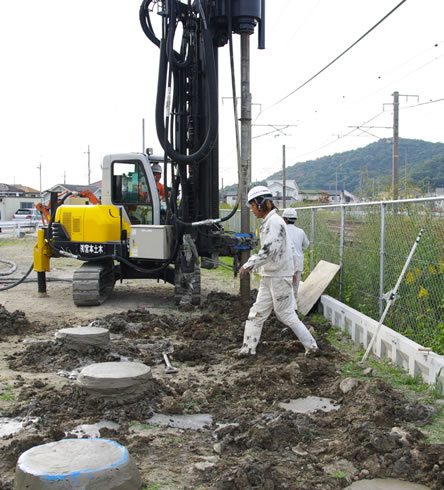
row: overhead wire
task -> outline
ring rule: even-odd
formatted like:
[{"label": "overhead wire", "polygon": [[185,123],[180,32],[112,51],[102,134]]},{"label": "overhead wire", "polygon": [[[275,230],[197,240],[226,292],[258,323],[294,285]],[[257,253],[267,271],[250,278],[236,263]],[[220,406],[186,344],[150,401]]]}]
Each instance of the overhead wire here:
[{"label": "overhead wire", "polygon": [[325,71],[354,47],[374,30],[389,17],[408,0],[403,0],[397,5],[375,24],[369,29],[347,48],[326,65],[316,73],[292,91],[288,94],[277,101],[260,112],[256,119],[264,112],[269,109],[281,103],[295,93],[304,87],[309,83],[316,78]]}]

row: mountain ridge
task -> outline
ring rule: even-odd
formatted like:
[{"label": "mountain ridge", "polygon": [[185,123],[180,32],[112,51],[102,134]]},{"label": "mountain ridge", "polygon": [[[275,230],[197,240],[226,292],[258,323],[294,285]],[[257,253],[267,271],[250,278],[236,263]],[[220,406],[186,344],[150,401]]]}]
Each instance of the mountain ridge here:
[{"label": "mountain ridge", "polygon": [[[361,148],[302,162],[286,166],[286,178],[295,180],[300,190],[313,189],[331,191],[345,189],[351,192],[364,194],[376,189],[383,190],[389,188],[391,184],[392,164],[392,145],[390,139],[383,139]],[[400,188],[413,188],[424,192],[437,187],[444,187],[444,143],[433,143],[422,140],[399,138],[399,160],[398,171]],[[267,180],[277,179],[282,180],[282,170],[276,172],[257,184],[265,184]],[[225,191],[237,188],[236,184],[231,186],[226,186]]]}]

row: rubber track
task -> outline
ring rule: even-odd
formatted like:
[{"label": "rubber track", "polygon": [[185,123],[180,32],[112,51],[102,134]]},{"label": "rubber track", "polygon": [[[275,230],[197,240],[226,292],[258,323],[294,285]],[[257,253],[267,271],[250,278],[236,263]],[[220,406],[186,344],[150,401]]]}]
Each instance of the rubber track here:
[{"label": "rubber track", "polygon": [[113,267],[112,263],[107,261],[102,263],[97,262],[93,263],[85,263],[77,270],[73,273],[73,287],[72,287],[74,303],[78,306],[96,306],[101,304],[111,295],[115,282]]}]

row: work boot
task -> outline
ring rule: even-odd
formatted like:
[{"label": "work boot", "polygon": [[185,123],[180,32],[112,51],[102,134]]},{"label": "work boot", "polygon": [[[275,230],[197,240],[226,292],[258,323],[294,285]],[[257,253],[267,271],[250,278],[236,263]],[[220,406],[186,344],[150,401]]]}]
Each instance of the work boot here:
[{"label": "work boot", "polygon": [[317,347],[313,347],[306,349],[305,354],[304,354],[306,358],[312,358],[319,357],[320,355],[320,349]]},{"label": "work boot", "polygon": [[246,357],[250,355],[256,355],[256,349],[244,344],[241,348],[235,355],[240,358],[242,357]]}]

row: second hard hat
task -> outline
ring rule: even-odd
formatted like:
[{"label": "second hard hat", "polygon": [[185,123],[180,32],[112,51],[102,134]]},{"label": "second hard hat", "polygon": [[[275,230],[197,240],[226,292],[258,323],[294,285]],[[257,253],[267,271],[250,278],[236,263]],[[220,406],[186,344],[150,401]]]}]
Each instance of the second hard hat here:
[{"label": "second hard hat", "polygon": [[285,208],[282,215],[283,218],[292,219],[297,219],[297,211],[293,208]]},{"label": "second hard hat", "polygon": [[153,173],[162,173],[162,169],[160,165],[156,163],[152,164],[151,168]]}]

